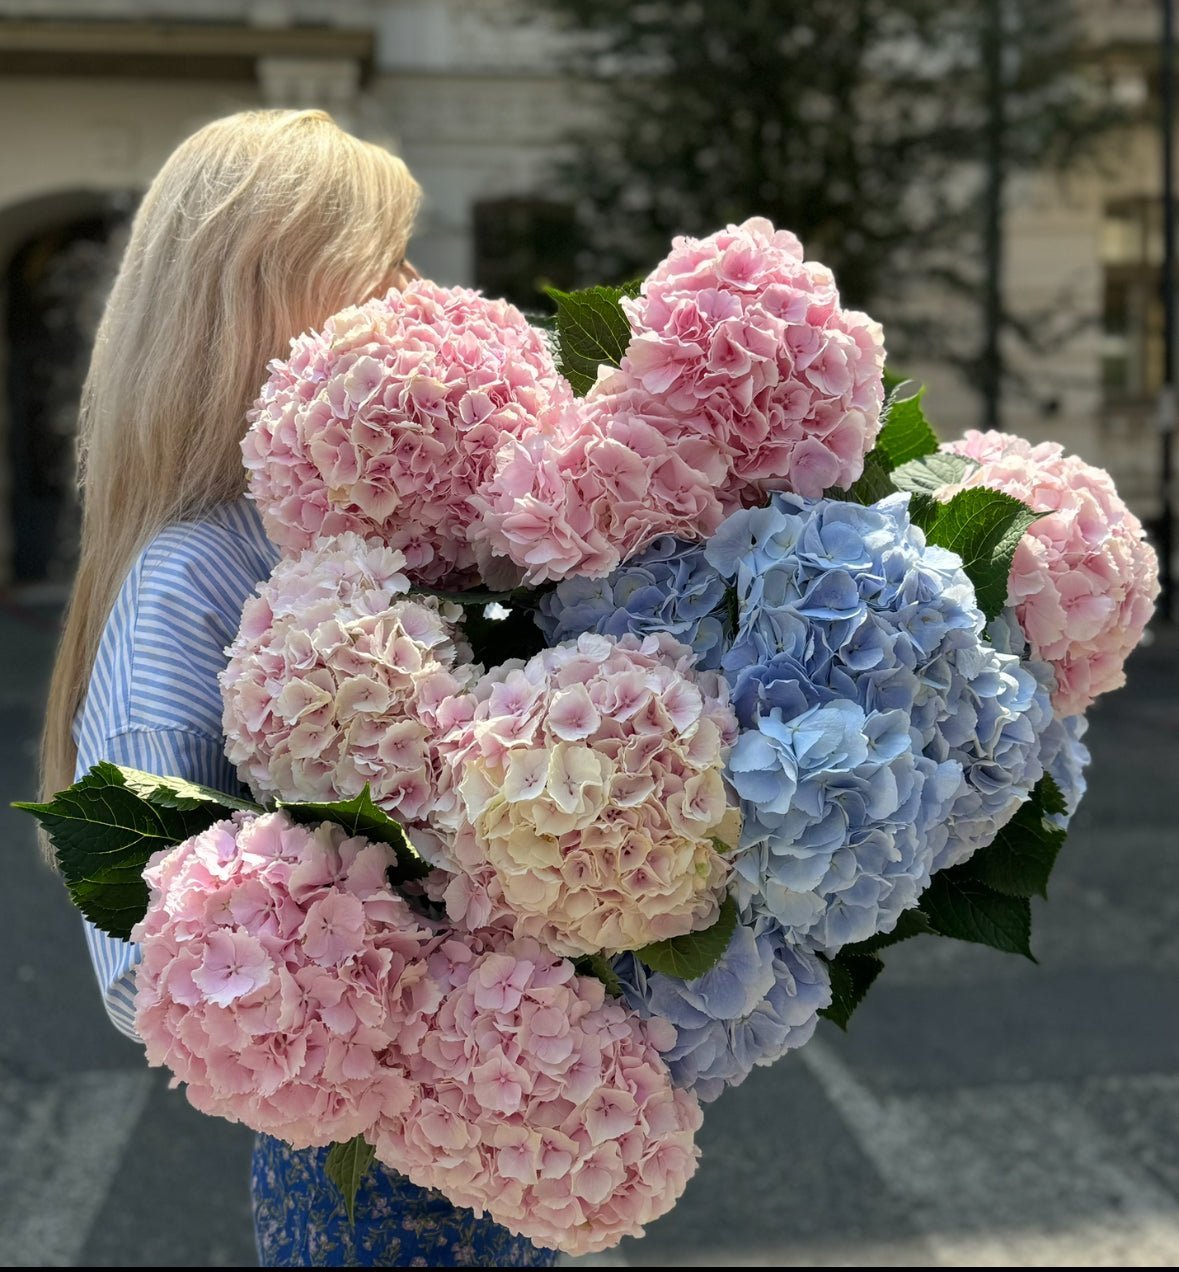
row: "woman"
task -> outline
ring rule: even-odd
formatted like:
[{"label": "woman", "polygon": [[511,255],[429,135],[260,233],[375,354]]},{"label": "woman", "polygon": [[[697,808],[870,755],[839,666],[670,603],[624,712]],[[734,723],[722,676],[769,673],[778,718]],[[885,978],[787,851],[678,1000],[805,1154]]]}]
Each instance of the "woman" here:
[{"label": "woman", "polygon": [[[270,112],[237,114],[201,129],[171,155],[142,201],[97,337],[81,405],[79,443],[83,520],[80,562],[54,671],[43,745],[42,784],[49,795],[102,759],[235,791],[239,783],[224,756],[218,676],[247,595],[268,575],[276,556],[246,498],[239,442],[268,360],[285,352],[290,338],[348,304],[361,302],[415,276],[404,257],[421,191],[401,160],[342,131],[323,112]],[[264,1136],[255,1149],[252,1182],[256,1234],[263,1266],[549,1266],[555,1257],[375,1166],[359,1194],[354,1228],[323,1168],[326,1150],[297,1151]],[[88,927],[87,940],[108,1010],[117,1027],[134,1037],[134,947]]]}]

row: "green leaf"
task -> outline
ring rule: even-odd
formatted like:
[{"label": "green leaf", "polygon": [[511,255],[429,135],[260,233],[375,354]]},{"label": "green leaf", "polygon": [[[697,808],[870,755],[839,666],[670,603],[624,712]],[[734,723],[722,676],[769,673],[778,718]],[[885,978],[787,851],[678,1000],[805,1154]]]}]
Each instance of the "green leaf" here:
[{"label": "green leaf", "polygon": [[282,809],[295,821],[305,825],[316,826],[326,821],[343,827],[350,836],[357,836],[393,847],[398,861],[390,873],[393,884],[421,878],[429,873],[430,867],[416,852],[401,825],[390,817],[372,801],[370,789],[367,783],[363,790],[352,799],[327,802],[295,802],[277,801],[276,807]]},{"label": "green leaf", "polygon": [[361,1134],[347,1142],[333,1144],[328,1154],[325,1165],[326,1174],[341,1192],[350,1223],[355,1223],[355,1204],[360,1185],[374,1159],[375,1151]]},{"label": "green leaf", "polygon": [[637,957],[650,971],[659,972],[688,981],[697,979],[708,971],[720,960],[728,946],[736,925],[738,916],[736,904],[731,896],[726,896],[714,925],[706,929],[651,944],[635,951]]},{"label": "green leaf", "polygon": [[902,464],[892,471],[891,479],[898,490],[935,495],[942,487],[960,482],[965,475],[978,467],[977,461],[965,456],[939,451]]},{"label": "green leaf", "polygon": [[974,585],[979,606],[988,619],[996,618],[1006,603],[1009,576],[1015,551],[1025,531],[1040,515],[1012,496],[997,491],[979,487],[961,491],[942,506],[935,522],[926,532],[928,542],[953,550],[962,558],[964,570]]},{"label": "green leaf", "polygon": [[876,953],[880,950],[916,936],[934,933],[928,919],[922,911],[916,908],[903,911],[894,929],[890,933],[878,935],[845,947],[841,952],[863,955]]},{"label": "green leaf", "polygon": [[737,588],[733,583],[726,587],[724,597],[724,612],[726,625],[726,634],[731,638],[735,638],[740,628],[740,603]]},{"label": "green leaf", "polygon": [[865,457],[863,474],[848,490],[832,487],[824,491],[823,498],[852,502],[864,505],[871,504],[896,492],[896,487],[890,477],[888,460],[877,447]]},{"label": "green leaf", "polygon": [[923,530],[927,536],[941,513],[943,505],[929,495],[916,493],[910,495],[909,506],[909,514],[911,522]]},{"label": "green leaf", "polygon": [[925,391],[923,387],[912,396],[904,398],[890,397],[885,403],[881,429],[876,441],[875,449],[881,452],[890,469],[938,451],[938,439],[925,416],[921,403]]},{"label": "green leaf", "polygon": [[886,395],[891,396],[903,385],[909,382],[910,377],[902,373],[895,373],[886,365],[883,371],[883,384]]},{"label": "green leaf", "polygon": [[641,283],[636,281],[619,287],[596,286],[572,292],[565,292],[553,287],[545,287],[545,292],[557,305],[557,335],[561,370],[577,394],[584,395],[595,382],[600,364],[616,367],[620,364],[631,338],[629,323],[619,303],[623,298],[637,296]]},{"label": "green leaf", "polygon": [[1045,816],[1063,816],[1067,814],[1068,808],[1066,799],[1055,779],[1046,771],[1033,790],[1033,799],[1038,799]]},{"label": "green leaf", "polygon": [[33,813],[54,845],[57,862],[73,903],[95,925],[112,936],[125,940],[146,911],[149,892],[141,874],[153,852],[177,845],[239,809],[261,810],[257,805],[176,778],[162,778],[103,762],[93,767],[86,776],[45,803],[16,803],[14,807]]},{"label": "green leaf", "polygon": [[622,996],[622,984],[609,959],[602,953],[580,956],[574,962],[575,970],[581,975],[596,978],[602,982],[608,995],[617,998]]},{"label": "green leaf", "polygon": [[884,967],[883,961],[872,953],[858,953],[846,948],[828,961],[832,993],[831,1005],[821,1010],[819,1014],[833,1022],[846,1031],[850,1017]]},{"label": "green leaf", "polygon": [[960,872],[961,867],[936,873],[929,887],[922,896],[920,906],[934,931],[944,936],[983,944],[1002,951],[1022,954],[1035,962],[1030,949],[1030,902],[1025,898],[1007,896]]},{"label": "green leaf", "polygon": [[1048,879],[1067,836],[1066,829],[1049,820],[1049,816],[1065,812],[1064,798],[1053,779],[1046,773],[1016,814],[998,833],[991,843],[975,852],[958,870],[999,892],[1012,897],[1047,896]]},{"label": "green leaf", "polygon": [[145,772],[120,766],[120,770],[128,787],[156,807],[193,811],[209,805],[221,810],[221,817],[226,810],[243,811],[259,813],[264,811],[261,805],[244,797],[230,795],[206,786],[175,777],[164,778]]}]

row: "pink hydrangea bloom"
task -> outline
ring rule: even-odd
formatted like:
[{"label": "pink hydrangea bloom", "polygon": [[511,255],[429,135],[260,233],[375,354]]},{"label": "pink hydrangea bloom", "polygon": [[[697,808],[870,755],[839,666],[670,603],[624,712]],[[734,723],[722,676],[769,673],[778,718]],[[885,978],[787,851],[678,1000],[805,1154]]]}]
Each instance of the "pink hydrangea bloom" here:
[{"label": "pink hydrangea bloom", "polygon": [[420,282],[332,316],[322,328],[294,339],[289,358],[271,363],[269,377],[253,410],[242,448],[251,491],[272,539],[286,550],[307,548],[316,537],[351,531],[377,536],[405,553],[407,573],[419,583],[462,587],[478,580],[468,534],[474,515],[469,499],[489,474],[496,445],[503,434],[520,435],[547,406],[571,399],[567,383],[558,374],[543,338],[514,307],[468,290]]},{"label": "pink hydrangea bloom", "polygon": [[428,979],[427,957],[439,938],[389,889],[385,875],[394,858],[391,848],[359,839],[328,823],[312,830],[276,813],[257,816],[239,814],[152,858],[144,874],[151,890],[148,911],[131,935],[144,949],[136,974],[136,1025],[151,1064],[168,1066],[196,1108],[305,1147],[343,1141],[367,1130],[379,1116],[409,1106],[415,1094],[400,1068],[386,1064],[386,1052],[407,1014],[407,996]]},{"label": "pink hydrangea bloom", "polygon": [[1034,656],[1050,664],[1057,680],[1052,702],[1057,716],[1071,716],[1086,710],[1098,695],[1125,684],[1124,662],[1141,638],[1159,591],[1157,559],[1139,522],[1118,495],[1108,474],[1049,442],[1034,445],[1010,434],[974,431],[942,448],[974,459],[980,465],[955,486],[943,488],[938,497],[949,498],[959,489],[979,486],[1001,490],[1048,514],[1033,523],[1017,547],[1007,592]]},{"label": "pink hydrangea bloom", "polygon": [[476,882],[447,894],[468,921],[492,922],[511,912],[517,936],[532,936],[560,954],[624,951],[709,926],[717,914],[727,870],[712,841],[736,842],[738,814],[729,805],[721,771],[736,728],[724,681],[714,673],[695,672],[691,651],[668,636],[614,638],[585,633],[578,640],[496,669],[440,711],[442,783],[435,820],[455,832],[449,866]]},{"label": "pink hydrangea bloom", "polygon": [[439,1188],[455,1203],[486,1215],[542,1247],[578,1254],[607,1249],[671,1208],[694,1172],[699,1154],[693,1138],[703,1119],[695,1096],[674,1088],[659,1052],[674,1044],[675,1030],[664,1022],[645,1022],[606,995],[600,981],[575,975],[572,965],[532,941],[485,935],[444,942],[430,958],[432,999],[422,993],[423,1011],[406,1026],[398,1045],[414,1095],[381,1118],[371,1136],[380,1160],[421,1186]]},{"label": "pink hydrangea bloom", "polygon": [[832,276],[824,266],[805,261],[797,238],[753,218],[702,240],[682,238],[645,282],[640,297],[622,301],[634,332],[619,371],[606,370],[584,400],[547,413],[534,428],[503,438],[489,479],[474,499],[482,518],[476,550],[486,573],[495,558],[506,558],[524,570],[529,582],[603,576],[664,533],[695,541],[711,535],[727,512],[762,501],[767,490],[784,489],[817,498],[828,486],[848,487],[858,478],[879,428],[884,353],[881,326],[862,313],[842,309]]},{"label": "pink hydrangea bloom", "polygon": [[480,539],[476,551],[486,574],[496,556],[511,559],[533,584],[580,575],[601,578],[663,533],[694,541],[714,531],[724,516],[716,491],[726,472],[718,452],[706,438],[672,438],[655,423],[662,409],[633,387],[610,398],[593,396],[547,415],[536,428],[502,441],[493,474],[474,501],[481,514]]},{"label": "pink hydrangea bloom", "polygon": [[221,678],[228,757],[258,796],[312,801],[353,797],[368,783],[375,803],[411,826],[423,826],[433,806],[436,786],[433,740],[439,703],[466,688],[478,673],[465,646],[456,646],[451,626],[461,615],[460,608],[425,597],[407,598],[403,555],[352,533],[320,541],[297,557],[280,560],[271,577],[245,605],[240,629]]},{"label": "pink hydrangea bloom", "polygon": [[[827,486],[849,487],[862,473],[863,461],[878,432],[883,393],[884,346],[881,326],[863,313],[842,308],[833,276],[825,266],[805,260],[800,240],[759,217],[702,238],[677,237],[670,254],[645,280],[640,297],[623,301],[634,334],[622,364],[629,394],[636,385],[661,406],[646,414],[672,444],[707,442],[718,449],[728,473],[718,493],[727,510],[760,502],[767,490],[782,489],[817,498]],[[610,377],[593,391],[609,399],[618,389]]]}]

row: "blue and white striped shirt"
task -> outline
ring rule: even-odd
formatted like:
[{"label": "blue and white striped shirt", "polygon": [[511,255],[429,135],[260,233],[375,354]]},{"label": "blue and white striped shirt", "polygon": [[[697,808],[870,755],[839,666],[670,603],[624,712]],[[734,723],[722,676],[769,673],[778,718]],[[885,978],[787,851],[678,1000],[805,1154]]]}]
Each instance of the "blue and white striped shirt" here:
[{"label": "blue and white striped shirt", "polygon": [[[259,582],[269,576],[278,554],[265,535],[255,507],[244,498],[213,510],[206,518],[167,527],[143,550],[123,584],[103,632],[86,697],[75,725],[78,777],[102,759],[162,775],[176,775],[230,792],[240,789],[235,771],[225,758],[219,674],[226,664],[225,648],[237,634],[243,604]],[[112,938],[87,923],[87,943],[109,1015],[118,1029],[134,1039],[133,967],[139,958],[138,946]]]}]

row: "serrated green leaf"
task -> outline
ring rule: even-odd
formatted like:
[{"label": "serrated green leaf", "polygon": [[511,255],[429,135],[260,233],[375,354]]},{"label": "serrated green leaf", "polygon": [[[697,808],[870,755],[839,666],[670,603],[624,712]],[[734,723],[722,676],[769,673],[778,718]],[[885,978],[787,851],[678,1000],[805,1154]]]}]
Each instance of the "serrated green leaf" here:
[{"label": "serrated green leaf", "polygon": [[345,1143],[332,1144],[325,1163],[325,1172],[341,1193],[350,1223],[355,1223],[355,1204],[360,1185],[375,1158],[375,1150],[360,1134]]},{"label": "serrated green leaf", "polygon": [[886,364],[882,376],[884,388],[886,395],[892,395],[903,385],[909,383],[910,377],[902,373],[893,372]]},{"label": "serrated green leaf", "polygon": [[970,472],[978,467],[977,461],[969,457],[938,451],[918,459],[909,461],[896,467],[891,474],[892,481],[898,490],[934,495],[944,486],[957,484]]},{"label": "serrated green leaf", "polygon": [[832,1002],[828,1007],[821,1010],[819,1014],[846,1031],[850,1017],[884,967],[883,961],[874,954],[853,952],[847,948],[828,960],[832,995]]},{"label": "serrated green leaf", "polygon": [[188,780],[171,776],[163,778],[143,771],[120,766],[120,770],[128,787],[157,807],[167,807],[187,811],[196,810],[208,804],[220,809],[260,813],[264,811],[261,805],[244,797],[230,795]]},{"label": "serrated green leaf", "polygon": [[391,882],[398,883],[421,878],[429,873],[430,867],[416,852],[401,825],[372,802],[370,787],[366,784],[363,790],[352,799],[327,802],[277,801],[276,807],[283,810],[295,821],[301,824],[315,826],[327,821],[343,827],[350,836],[360,836],[371,841],[385,844],[393,848],[398,861],[390,873]]},{"label": "serrated green leaf", "polygon": [[862,475],[848,490],[832,487],[824,491],[824,498],[869,505],[897,491],[891,479],[887,459],[877,447],[866,456]]},{"label": "serrated green leaf", "polygon": [[623,298],[637,295],[642,283],[634,282],[618,287],[597,286],[571,292],[548,287],[544,291],[557,305],[557,336],[561,371],[578,395],[584,395],[595,382],[601,365],[616,367],[620,364],[631,338],[629,323],[619,303]]},{"label": "serrated green leaf", "polygon": [[1042,514],[1034,512],[1019,500],[1002,492],[979,487],[961,491],[943,505],[934,523],[926,531],[927,541],[955,552],[961,557],[964,569],[974,586],[979,606],[988,620],[997,616],[1004,608],[1013,557],[1020,540],[1027,529]]},{"label": "serrated green leaf", "polygon": [[621,997],[623,991],[621,981],[608,958],[601,953],[578,957],[574,962],[575,970],[581,975],[598,979],[602,982],[608,995],[615,998]]},{"label": "serrated green leaf", "polygon": [[941,935],[986,945],[1005,952],[1019,953],[1034,961],[1030,948],[1030,902],[1025,898],[1007,896],[974,879],[960,873],[961,867],[938,872],[921,898],[920,907],[934,930]]},{"label": "serrated green leaf", "polygon": [[1049,820],[1051,814],[1066,811],[1063,797],[1052,778],[1046,774],[1014,816],[998,833],[991,843],[978,850],[957,869],[1000,893],[1014,897],[1047,896],[1048,879],[1067,836],[1066,829]]},{"label": "serrated green leaf", "polygon": [[882,423],[875,447],[882,455],[890,469],[937,451],[938,439],[925,416],[921,403],[925,391],[923,387],[910,397],[898,398],[894,395],[887,400],[882,415]]},{"label": "serrated green leaf", "polygon": [[939,517],[943,506],[931,496],[923,494],[911,494],[909,502],[909,516],[912,524],[919,527],[927,534]]},{"label": "serrated green leaf", "polygon": [[93,767],[83,778],[45,803],[16,803],[14,807],[33,813],[53,843],[58,865],[74,905],[96,926],[111,935],[125,940],[146,911],[148,891],[141,872],[154,852],[177,845],[240,808],[258,809],[256,805],[176,778],[162,778],[103,762]]},{"label": "serrated green leaf", "polygon": [[1055,780],[1049,773],[1045,772],[1033,790],[1033,797],[1038,799],[1045,816],[1064,816],[1068,810],[1067,802],[1064,794]]},{"label": "serrated green leaf", "polygon": [[843,947],[843,952],[854,954],[874,954],[883,949],[919,935],[931,934],[933,930],[926,916],[918,909],[910,909],[903,912],[893,930],[886,934],[880,934],[849,946]]},{"label": "serrated green leaf", "polygon": [[730,896],[725,898],[715,923],[706,929],[651,944],[635,951],[636,957],[651,971],[664,973],[687,981],[694,980],[706,973],[720,960],[728,946],[736,926],[738,914],[735,900]]}]

